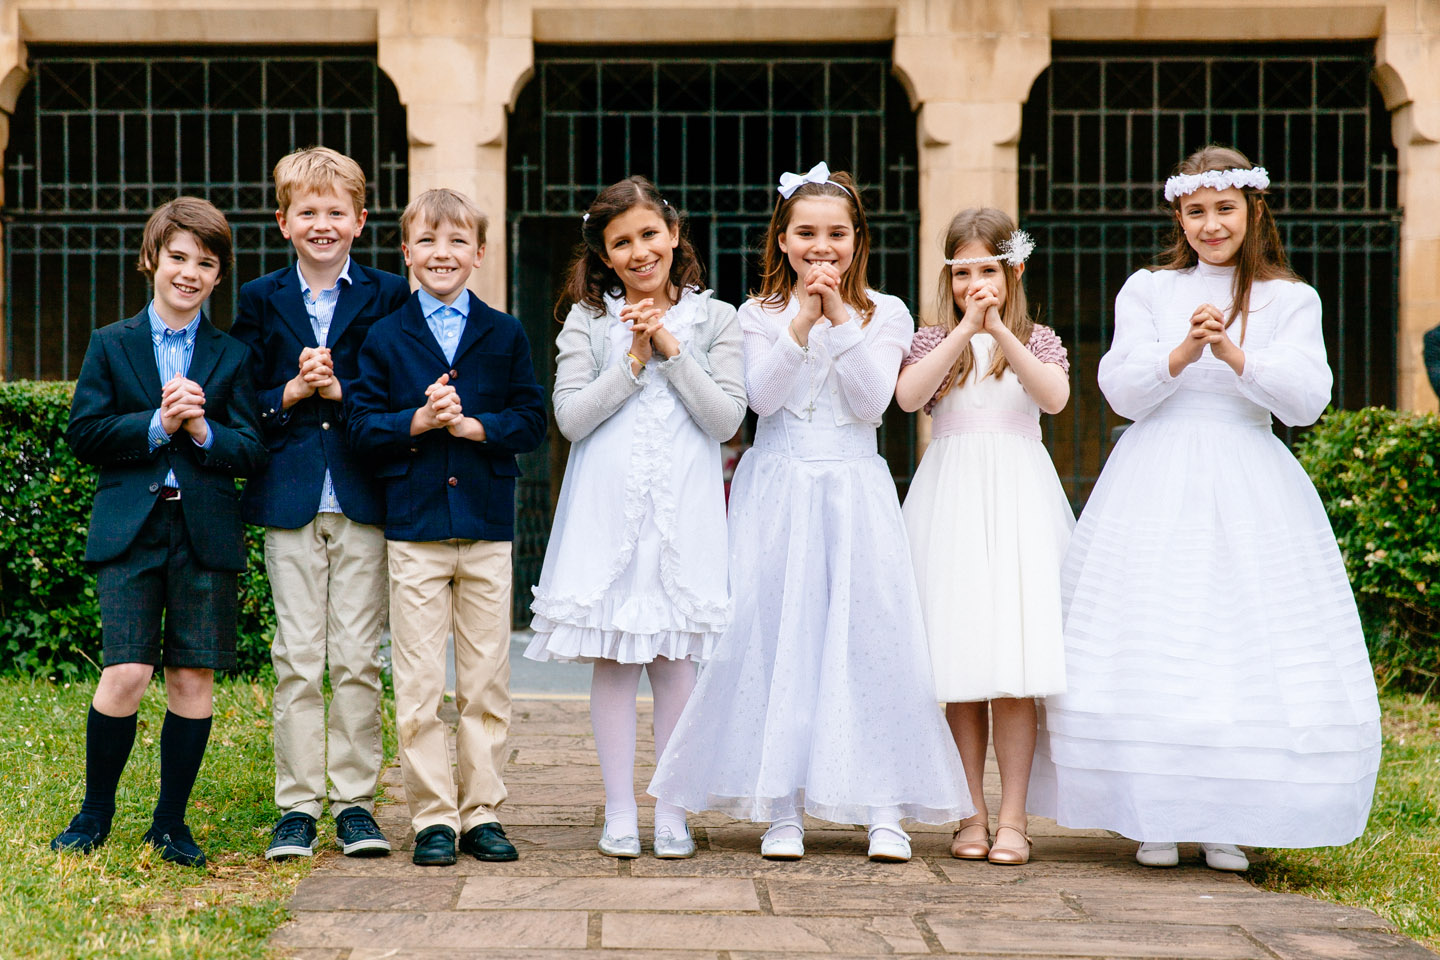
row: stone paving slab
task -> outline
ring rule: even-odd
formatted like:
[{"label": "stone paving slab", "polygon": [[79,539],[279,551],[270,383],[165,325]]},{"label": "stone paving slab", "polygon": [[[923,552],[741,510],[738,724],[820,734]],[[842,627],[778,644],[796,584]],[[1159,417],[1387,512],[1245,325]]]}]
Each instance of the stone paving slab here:
[{"label": "stone paving slab", "polygon": [[[655,801],[643,793],[653,773],[648,704],[641,709],[635,782],[645,853],[639,860],[612,860],[594,850],[603,819],[604,798],[584,699],[516,700],[506,781],[511,794],[500,814],[522,857],[514,863],[484,863],[465,856],[451,868],[416,868],[408,857],[413,842],[398,768],[384,773],[387,798],[376,818],[396,849],[389,858],[347,858],[324,850],[289,904],[295,917],[273,934],[276,953],[299,960],[568,960],[635,957],[647,960],[807,960],[842,956],[937,955],[1034,960],[1113,958],[1139,960],[1434,960],[1435,956],[1368,911],[1261,891],[1235,875],[1207,870],[1193,844],[1181,845],[1182,866],[1164,871],[1141,868],[1133,859],[1134,844],[1103,831],[1071,831],[1032,817],[1033,857],[1027,866],[1005,867],[950,858],[948,825],[909,825],[915,857],[905,865],[868,862],[863,828],[807,819],[806,856],[799,862],[772,862],[757,856],[762,827],[710,812],[689,818],[700,852],[693,859],[662,861],[651,856],[648,837]],[[985,783],[996,810],[999,790],[992,757]]]}]

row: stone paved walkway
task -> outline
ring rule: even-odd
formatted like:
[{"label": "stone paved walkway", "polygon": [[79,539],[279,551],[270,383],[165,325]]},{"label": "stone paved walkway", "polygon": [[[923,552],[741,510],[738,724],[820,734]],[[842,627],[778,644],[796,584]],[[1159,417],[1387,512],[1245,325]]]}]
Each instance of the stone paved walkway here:
[{"label": "stone paved walkway", "polygon": [[[330,848],[291,900],[295,918],[273,935],[277,953],[303,960],[481,960],[535,960],[636,957],[652,960],[736,960],[913,954],[1040,958],[1182,958],[1186,960],[1404,960],[1435,957],[1366,911],[1265,892],[1199,864],[1194,846],[1182,845],[1182,867],[1150,871],[1133,863],[1133,843],[1103,834],[1062,830],[1049,821],[1033,820],[1034,860],[1024,867],[1001,867],[949,858],[949,830],[928,827],[912,831],[915,859],[903,865],[868,862],[865,831],[814,822],[806,832],[806,858],[796,863],[772,863],[758,857],[759,827],[711,814],[690,818],[701,852],[689,861],[659,861],[647,854],[633,862],[602,857],[593,848],[603,821],[603,791],[591,743],[586,700],[517,700],[505,780],[511,793],[501,815],[522,856],[515,864],[484,864],[464,856],[454,868],[420,868],[409,863],[409,829],[397,767],[384,778],[393,803],[380,809],[379,820],[398,850],[388,859],[346,859]],[[642,793],[653,768],[641,766],[636,778],[644,836],[654,807]],[[651,757],[647,714],[642,720],[641,760]],[[991,765],[986,792],[998,792],[998,779]]]}]

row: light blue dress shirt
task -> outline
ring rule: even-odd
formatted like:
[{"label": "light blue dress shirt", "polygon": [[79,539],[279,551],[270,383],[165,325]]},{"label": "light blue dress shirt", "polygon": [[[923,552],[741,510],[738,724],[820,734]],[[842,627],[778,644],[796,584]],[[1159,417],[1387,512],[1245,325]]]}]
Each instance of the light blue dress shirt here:
[{"label": "light blue dress shirt", "polygon": [[[201,314],[197,313],[187,325],[179,330],[172,330],[157,313],[152,300],[147,306],[151,337],[162,387],[176,376],[186,376],[192,358]],[[150,451],[171,441],[171,437],[162,427],[160,410],[158,406],[151,418],[148,433]],[[164,482],[165,486],[179,489],[178,480],[173,470],[168,471]],[[214,438],[213,429],[207,429],[206,440],[197,445],[206,450],[212,449]]]},{"label": "light blue dress shirt", "polygon": [[454,305],[447,305],[421,288],[418,293],[420,306],[428,327],[440,345],[448,363],[452,363],[467,321],[470,302],[468,291],[463,291]]},{"label": "light blue dress shirt", "polygon": [[[351,261],[348,256],[335,285],[328,289],[316,292],[311,289],[297,263],[296,269],[302,292],[302,297],[318,346],[324,347],[328,345],[328,333],[341,292],[341,281],[348,285],[352,282],[348,272]],[[327,467],[317,512],[342,513],[334,488],[330,472]]]}]

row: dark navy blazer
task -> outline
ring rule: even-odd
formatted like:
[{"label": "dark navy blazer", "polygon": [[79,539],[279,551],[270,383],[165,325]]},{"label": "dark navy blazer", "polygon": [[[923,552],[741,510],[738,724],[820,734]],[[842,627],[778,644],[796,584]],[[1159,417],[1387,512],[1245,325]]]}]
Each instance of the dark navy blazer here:
[{"label": "dark navy blazer", "polygon": [[166,474],[173,469],[182,492],[181,508],[194,557],[205,569],[243,571],[247,560],[235,478],[250,476],[265,463],[246,348],[201,318],[187,375],[205,391],[205,417],[215,440],[208,451],[197,446],[183,429],[153,451],[149,448],[149,426],[163,391],[146,309],[135,316],[96,330],[89,341],[72,402],[67,439],[78,460],[100,467],[85,555],[87,561],[101,563],[119,558],[130,546],[155,507]]},{"label": "dark navy blazer", "polygon": [[[471,309],[451,364],[424,320],[417,293],[412,295],[402,308],[374,325],[361,351],[358,379],[345,391],[350,443],[374,468],[385,487],[386,539],[409,541],[460,539],[503,541],[513,540],[515,479],[520,473],[514,454],[535,450],[545,438],[546,420],[543,391],[533,373],[529,344],[517,319],[490,307],[467,290]],[[412,437],[409,429],[414,412],[426,402],[425,388],[448,372],[466,416],[478,417],[487,434],[484,442],[458,438],[441,428]]]},{"label": "dark navy blazer", "polygon": [[[385,521],[382,493],[371,469],[362,463],[345,440],[346,426],[343,404],[312,394],[284,412],[281,402],[285,384],[297,374],[299,356],[304,348],[317,346],[295,264],[248,282],[240,289],[236,315],[230,334],[250,348],[264,437],[272,458],[266,471],[248,483],[241,503],[245,522],[291,529],[303,526],[317,515],[326,468],[330,471],[337,498],[346,517],[360,523],[379,525]],[[407,281],[399,276],[363,266],[350,260],[350,284],[343,283],[326,339],[343,395],[347,395],[357,374],[360,347],[374,322],[398,309],[411,294]]]},{"label": "dark navy blazer", "polygon": [[1436,326],[1423,335],[1423,354],[1428,376],[1433,390],[1440,396],[1440,326]]}]

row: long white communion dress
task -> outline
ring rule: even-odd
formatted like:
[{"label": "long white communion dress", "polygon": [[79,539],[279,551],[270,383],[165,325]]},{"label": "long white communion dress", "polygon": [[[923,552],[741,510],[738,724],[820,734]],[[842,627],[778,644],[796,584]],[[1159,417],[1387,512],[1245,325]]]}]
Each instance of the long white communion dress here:
[{"label": "long white communion dress", "polygon": [[[1062,632],[1060,568],[1075,519],[1040,433],[1039,409],[1010,366],[998,377],[986,375],[999,344],[991,334],[980,332],[970,338],[975,363],[966,380],[926,407],[933,414],[932,439],[913,478],[903,509],[924,615],[938,697],[944,702],[1043,697],[1065,690],[1064,644]],[[1040,360],[1068,367],[1063,346],[1051,328],[1036,325],[1027,346]],[[945,338],[943,327],[924,327],[917,332],[908,363],[920,359]]]},{"label": "long white communion dress", "polygon": [[890,399],[914,326],[901,300],[870,292],[876,310],[863,330],[858,315],[838,327],[821,320],[801,349],[786,331],[799,302],[769,311],[752,300],[740,308],[749,400],[760,417],[754,444],[737,467],[730,500],[730,569],[735,615],[682,716],[649,788],[653,795],[693,811],[716,810],[741,818],[766,822],[806,813],[832,822],[870,824],[909,818],[934,823],[958,820],[973,812],[959,756],[937,705],[915,584],[896,490],[886,462],[877,454],[876,430]]},{"label": "long white communion dress", "polygon": [[[1099,384],[1114,411],[1135,421],[1113,450],[1073,534],[1062,573],[1069,692],[1046,701],[1049,757],[1037,757],[1037,773],[1053,760],[1053,774],[1032,782],[1031,810],[1072,827],[1107,828],[1140,841],[1200,841],[1278,847],[1344,845],[1364,832],[1380,755],[1379,712],[1374,682],[1350,584],[1323,506],[1305,472],[1272,430],[1272,414],[1288,425],[1312,424],[1329,402],[1332,377],[1325,358],[1319,297],[1310,286],[1284,280],[1254,284],[1240,376],[1208,352],[1172,379],[1167,357],[1186,334],[1193,309],[1205,301],[1229,312],[1232,270],[1204,265],[1184,271],[1137,271],[1117,296],[1114,342],[1099,367]],[[1228,331],[1239,343],[1239,320]]]},{"label": "long white communion dress", "polygon": [[[534,636],[525,653],[529,659],[647,663],[657,658],[702,661],[708,658],[728,619],[725,506],[719,441],[705,432],[697,418],[733,433],[744,411],[737,397],[733,411],[701,365],[710,362],[699,339],[715,338],[722,323],[734,324],[734,308],[712,301],[710,293],[690,290],[665,315],[665,326],[682,345],[682,353],[668,362],[656,356],[633,384],[626,365],[633,334],[617,314],[623,303],[618,297],[607,298],[603,372],[620,386],[597,381],[599,392],[634,391],[596,400],[592,417],[606,417],[572,444],[541,575],[532,604]],[[567,324],[568,330],[588,321],[577,306]],[[573,414],[581,431],[589,426],[586,413]],[[738,353],[732,375],[739,392]],[[574,361],[588,367],[588,357]]]}]

